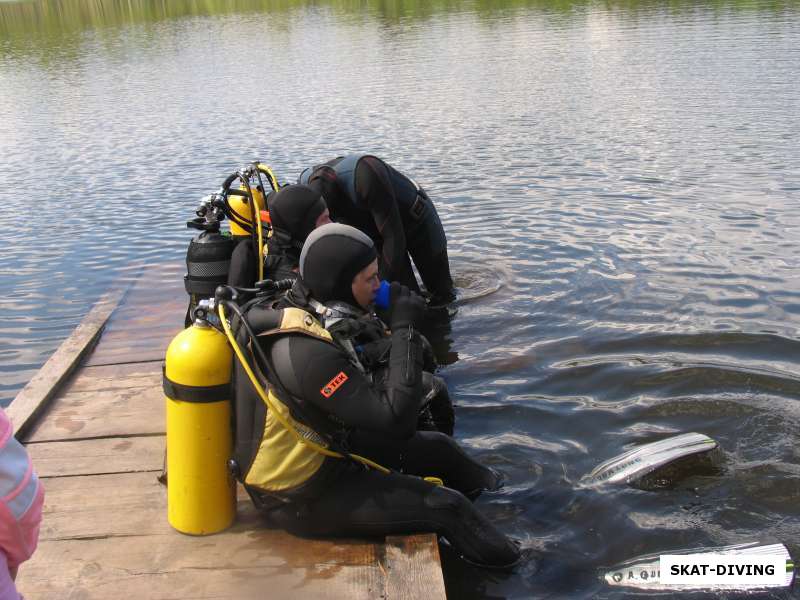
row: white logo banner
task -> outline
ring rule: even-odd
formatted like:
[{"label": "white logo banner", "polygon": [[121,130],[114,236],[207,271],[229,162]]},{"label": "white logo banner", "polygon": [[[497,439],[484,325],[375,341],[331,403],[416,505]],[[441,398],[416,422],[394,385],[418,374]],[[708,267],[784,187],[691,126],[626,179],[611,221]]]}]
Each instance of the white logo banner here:
[{"label": "white logo banner", "polygon": [[783,584],[786,576],[786,555],[722,554],[705,553],[701,554],[660,555],[660,576],[663,583],[669,585],[719,585],[778,586]]}]

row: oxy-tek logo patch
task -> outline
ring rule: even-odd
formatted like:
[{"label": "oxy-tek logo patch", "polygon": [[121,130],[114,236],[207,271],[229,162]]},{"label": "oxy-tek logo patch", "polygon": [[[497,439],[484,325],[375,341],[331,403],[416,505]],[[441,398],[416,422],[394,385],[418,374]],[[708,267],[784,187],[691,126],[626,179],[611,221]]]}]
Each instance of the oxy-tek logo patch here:
[{"label": "oxy-tek logo patch", "polygon": [[322,395],[326,398],[330,398],[348,379],[347,375],[342,371],[341,371],[324,386],[320,391]]}]

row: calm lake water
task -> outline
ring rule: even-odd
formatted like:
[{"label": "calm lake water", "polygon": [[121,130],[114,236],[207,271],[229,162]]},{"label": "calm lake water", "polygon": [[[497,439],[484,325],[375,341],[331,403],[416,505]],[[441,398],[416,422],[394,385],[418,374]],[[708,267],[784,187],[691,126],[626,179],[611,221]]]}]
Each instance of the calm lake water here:
[{"label": "calm lake water", "polygon": [[[507,489],[478,500],[498,525],[536,551],[537,562],[508,575],[469,568],[444,550],[447,587],[452,598],[617,597],[598,577],[598,569],[646,552],[761,540],[783,542],[800,559],[800,208],[800,3],[771,1],[659,2],[615,1],[240,1],[51,0],[0,5],[0,194],[8,212],[0,236],[0,402],[7,404],[113,282],[132,278],[142,264],[181,261],[191,234],[184,226],[200,197],[218,188],[227,173],[257,157],[271,164],[282,181],[293,180],[303,167],[351,151],[370,150],[423,183],[437,203],[448,235],[455,277],[466,298],[453,321],[432,334],[449,363],[441,369],[458,404],[458,437],[472,454],[508,472]],[[625,488],[591,492],[576,485],[583,473],[630,446],[691,430],[718,439],[725,456],[719,472],[686,478],[670,489],[648,492]]]}]

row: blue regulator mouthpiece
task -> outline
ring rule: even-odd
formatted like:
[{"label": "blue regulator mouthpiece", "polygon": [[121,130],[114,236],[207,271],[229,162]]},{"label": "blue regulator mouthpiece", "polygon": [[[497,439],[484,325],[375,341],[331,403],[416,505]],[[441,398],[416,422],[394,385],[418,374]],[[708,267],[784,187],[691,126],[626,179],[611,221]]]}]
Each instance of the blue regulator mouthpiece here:
[{"label": "blue regulator mouthpiece", "polygon": [[382,280],[379,288],[376,294],[374,301],[376,308],[383,309],[388,309],[390,302],[390,285],[388,281]]}]

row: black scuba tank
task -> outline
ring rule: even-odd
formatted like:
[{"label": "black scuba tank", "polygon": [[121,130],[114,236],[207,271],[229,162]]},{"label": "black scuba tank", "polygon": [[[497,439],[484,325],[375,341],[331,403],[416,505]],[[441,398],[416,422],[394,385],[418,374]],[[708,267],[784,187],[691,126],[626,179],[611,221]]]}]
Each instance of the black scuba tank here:
[{"label": "black scuba tank", "polygon": [[192,239],[189,245],[186,256],[187,273],[184,278],[185,288],[190,297],[189,308],[187,314],[187,326],[192,324],[190,318],[194,308],[200,300],[213,297],[217,286],[227,284],[232,254],[236,243],[231,237],[221,234],[219,222],[209,222],[202,218],[198,218],[188,222],[186,226],[197,229],[201,229],[201,233]]}]

